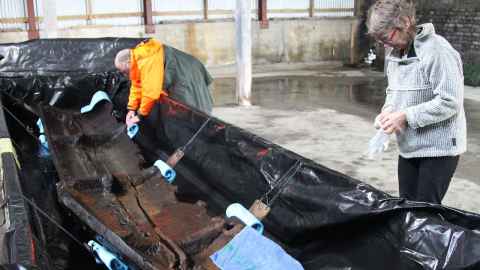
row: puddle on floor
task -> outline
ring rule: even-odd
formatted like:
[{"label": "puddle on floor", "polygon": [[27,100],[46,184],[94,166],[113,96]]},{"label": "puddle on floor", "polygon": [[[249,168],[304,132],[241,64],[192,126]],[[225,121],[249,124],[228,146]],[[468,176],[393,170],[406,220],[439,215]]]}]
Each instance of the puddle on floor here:
[{"label": "puddle on floor", "polygon": [[[382,79],[359,78],[309,77],[287,77],[281,77],[257,78],[252,81],[252,104],[269,109],[278,109],[288,111],[306,111],[321,108],[332,109],[344,113],[359,116],[370,121],[376,116],[384,102],[386,82]],[[480,130],[480,103],[472,100],[465,100],[465,109],[467,117],[468,133],[468,152],[462,155],[460,164],[455,176],[468,179],[480,184]],[[213,93],[215,101],[215,106],[235,106],[235,78],[226,79],[216,79],[213,84]]]}]

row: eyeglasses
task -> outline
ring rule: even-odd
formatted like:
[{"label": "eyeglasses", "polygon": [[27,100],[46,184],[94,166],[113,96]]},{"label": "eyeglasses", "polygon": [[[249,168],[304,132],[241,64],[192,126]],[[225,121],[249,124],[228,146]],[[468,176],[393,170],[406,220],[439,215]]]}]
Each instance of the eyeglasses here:
[{"label": "eyeglasses", "polygon": [[380,35],[376,37],[377,41],[382,44],[389,45],[393,45],[392,42],[392,41],[396,35],[398,31],[399,30],[395,28],[390,34],[386,35]]}]

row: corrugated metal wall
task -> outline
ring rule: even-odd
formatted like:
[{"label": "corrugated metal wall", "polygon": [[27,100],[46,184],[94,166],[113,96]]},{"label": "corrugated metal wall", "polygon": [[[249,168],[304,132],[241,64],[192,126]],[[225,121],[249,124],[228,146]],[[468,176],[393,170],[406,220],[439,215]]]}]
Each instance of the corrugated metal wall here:
[{"label": "corrugated metal wall", "polygon": [[234,11],[236,5],[235,0],[227,0],[223,1],[213,0],[208,0],[208,18],[211,19],[220,19],[233,18],[233,9]]},{"label": "corrugated metal wall", "polygon": [[355,0],[315,0],[315,5],[314,14],[315,16],[336,17],[341,17],[354,16],[354,12]]},{"label": "corrugated metal wall", "polygon": [[26,9],[25,4],[23,0],[0,0],[0,31],[13,30],[26,30],[27,26],[25,16],[26,18]]},{"label": "corrugated metal wall", "polygon": [[[87,24],[85,19],[78,15],[86,15],[86,5],[85,1],[57,0],[57,6],[58,28],[65,28],[75,26],[83,26]],[[42,2],[41,0],[36,1]]]},{"label": "corrugated metal wall", "polygon": [[[57,0],[57,6],[58,28],[80,27],[90,25],[139,25],[143,24],[142,14],[143,10],[143,0]],[[174,1],[152,0],[153,22],[157,24],[165,21],[192,20],[199,20],[204,19],[204,7],[206,2],[208,19],[232,19],[236,0],[178,0]],[[0,0],[0,31],[26,30],[26,0]],[[310,0],[268,0],[268,17],[277,18],[308,17],[310,9]],[[337,17],[354,16],[354,0],[314,0],[313,16]],[[40,17],[39,29],[44,29],[42,22],[44,0],[34,0],[36,8],[36,15]],[[257,0],[250,0],[252,4],[252,17],[257,19]]]},{"label": "corrugated metal wall", "polygon": [[287,18],[298,17],[308,17],[309,15],[310,0],[297,0],[293,1],[285,0],[278,0],[274,1],[268,1],[267,7],[268,11],[268,16],[275,18],[284,18],[289,17]]},{"label": "corrugated metal wall", "polygon": [[[293,1],[287,0],[270,0],[267,5],[268,9],[268,16],[274,18],[284,18],[305,17],[309,17],[310,7],[310,0],[297,0]],[[354,10],[355,0],[315,0],[313,8],[313,16],[318,17],[345,17],[354,16]]]},{"label": "corrugated metal wall", "polygon": [[86,2],[91,2],[91,16],[92,18],[90,23],[93,25],[139,25],[143,23],[142,13],[143,9],[143,1],[139,0],[90,0]]},{"label": "corrugated metal wall", "polygon": [[[58,28],[63,28],[76,27],[90,25],[137,25],[142,24],[143,20],[142,16],[143,6],[143,1],[137,0],[121,0],[121,5],[119,5],[119,0],[78,0],[74,1],[70,0],[57,0],[57,6],[56,10],[58,19]],[[36,16],[43,17],[44,0],[36,0]],[[40,19],[40,30],[44,28]]]},{"label": "corrugated metal wall", "polygon": [[188,20],[203,19],[203,0],[180,0],[174,1],[156,0],[152,0],[152,8],[154,16],[153,20],[155,24],[162,21],[175,20]]},{"label": "corrugated metal wall", "polygon": [[[234,14],[234,10],[236,6],[236,0],[208,0],[208,19],[229,19],[233,18]],[[251,0],[252,16],[255,20],[258,18],[257,9],[258,0]]]}]

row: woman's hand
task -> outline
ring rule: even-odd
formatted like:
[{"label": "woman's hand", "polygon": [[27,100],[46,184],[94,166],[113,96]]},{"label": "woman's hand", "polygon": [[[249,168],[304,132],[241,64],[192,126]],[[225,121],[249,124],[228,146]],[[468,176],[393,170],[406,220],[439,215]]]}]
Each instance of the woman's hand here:
[{"label": "woman's hand", "polygon": [[402,111],[399,111],[395,112],[382,112],[379,116],[380,126],[386,134],[391,134],[395,132],[399,132],[403,131],[406,127],[407,122],[406,119],[406,114]]}]

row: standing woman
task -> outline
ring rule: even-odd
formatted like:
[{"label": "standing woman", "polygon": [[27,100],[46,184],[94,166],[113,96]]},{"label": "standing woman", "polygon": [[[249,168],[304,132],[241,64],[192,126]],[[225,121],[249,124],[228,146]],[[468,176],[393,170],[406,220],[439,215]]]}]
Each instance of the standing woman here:
[{"label": "standing woman", "polygon": [[462,61],[459,54],[446,39],[435,33],[434,26],[430,23],[416,26],[415,5],[411,0],[378,0],[369,10],[367,25],[370,35],[386,47],[386,70],[388,81],[385,104],[377,117],[383,130],[388,134],[396,133],[400,153],[398,165],[398,172],[400,196],[410,200],[430,202],[440,204],[448,188],[459,161],[459,155],[466,151],[466,122],[463,102],[464,96],[464,82]]}]

